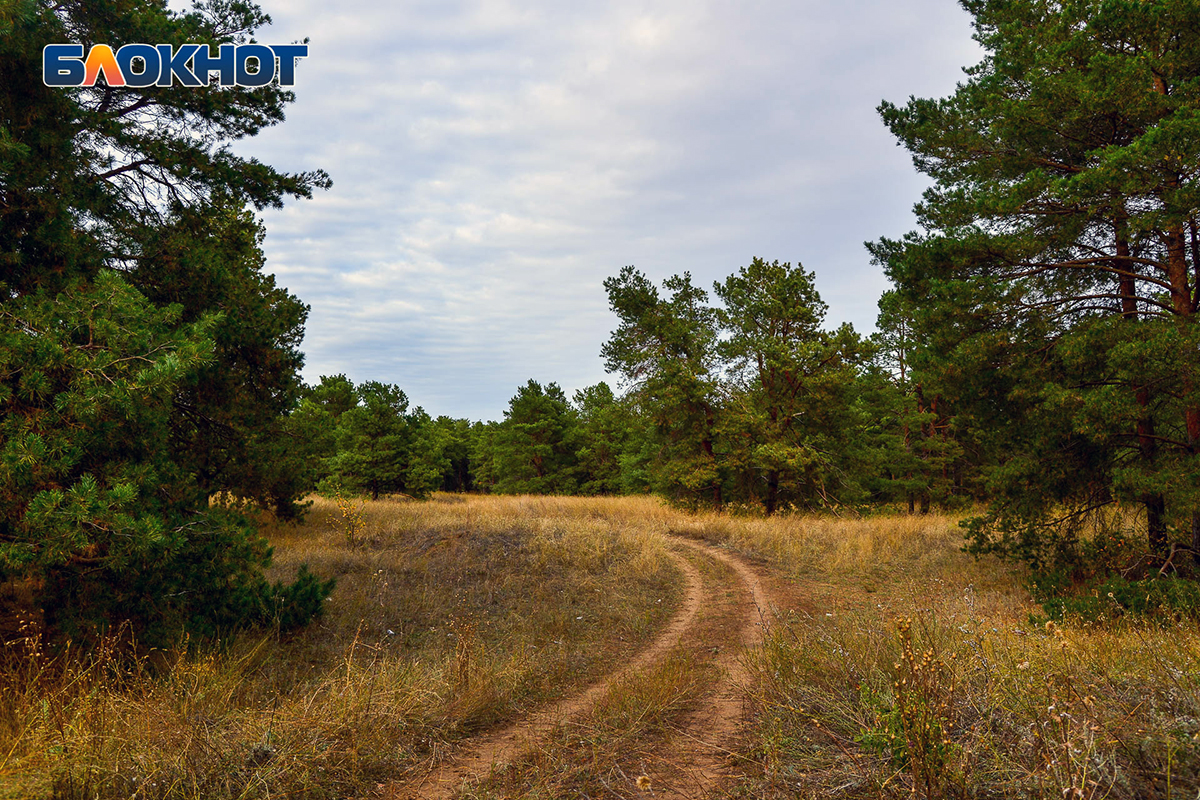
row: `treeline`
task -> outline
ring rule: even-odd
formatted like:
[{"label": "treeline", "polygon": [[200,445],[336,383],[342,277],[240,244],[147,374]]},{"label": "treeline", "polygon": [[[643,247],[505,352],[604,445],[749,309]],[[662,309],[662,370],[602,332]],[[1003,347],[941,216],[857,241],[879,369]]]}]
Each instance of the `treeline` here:
[{"label": "treeline", "polygon": [[210,0],[183,14],[151,0],[103,4],[21,0],[0,5],[0,524],[0,631],[37,616],[51,636],[86,641],[123,625],[144,643],[168,643],[181,629],[207,635],[246,624],[298,625],[319,612],[332,584],[302,571],[293,583],[267,584],[271,553],[249,515],[211,500],[229,496],[294,517],[312,490],[427,496],[432,491],[599,493],[654,492],[691,507],[837,509],[894,503],[915,511],[981,500],[986,511],[969,522],[972,547],[1062,571],[1090,562],[1128,575],[1178,571],[1186,553],[1200,562],[1200,1],[1071,4],[969,3],[985,56],[949,98],[880,105],[883,120],[933,183],[915,210],[921,230],[868,247],[895,287],[880,300],[879,333],[865,339],[846,325],[829,330],[811,272],[758,258],[705,291],[686,274],[655,284],[631,266],[604,282],[616,327],[600,350],[620,392],[600,383],[567,397],[557,385],[532,381],[517,390],[502,421],[486,423],[431,417],[391,385],[330,377],[309,388],[299,378],[307,307],[265,272],[258,210],[329,187],[325,172],[287,173],[231,152],[229,144],[281,121],[293,94],[281,87],[107,86],[54,89],[42,81],[42,50],[54,42],[220,44],[248,39],[269,20],[252,1]]},{"label": "treeline", "polygon": [[412,409],[399,387],[369,381],[356,387],[344,375],[325,377],[307,392],[291,415],[289,430],[311,468],[307,485],[319,490],[423,497],[435,490],[510,493],[593,494],[659,493],[689,507],[753,506],[765,510],[839,508],[900,502],[910,510],[928,511],[932,504],[956,505],[972,497],[969,465],[947,422],[909,376],[907,322],[891,294],[884,300],[880,334],[866,340],[848,325],[825,330],[825,309],[810,273],[799,266],[756,259],[712,288],[715,302],[686,275],[668,278],[660,289],[631,267],[605,283],[619,325],[602,349],[609,370],[619,375],[626,390],[619,395],[604,381],[567,396],[557,384],[529,380],[510,400],[503,420],[484,423],[430,416],[421,408]]}]

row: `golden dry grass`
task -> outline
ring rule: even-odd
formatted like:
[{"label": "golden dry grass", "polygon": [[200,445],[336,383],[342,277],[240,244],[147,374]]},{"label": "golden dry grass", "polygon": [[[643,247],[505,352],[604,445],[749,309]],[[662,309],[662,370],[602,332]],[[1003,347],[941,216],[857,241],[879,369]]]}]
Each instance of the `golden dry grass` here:
[{"label": "golden dry grass", "polygon": [[1037,622],[1042,610],[1031,601],[1022,571],[990,560],[977,561],[961,552],[962,537],[952,517],[873,517],[860,520],[796,519],[717,522],[717,536],[791,574],[809,601],[804,612],[778,618],[757,659],[759,720],[748,745],[754,779],[744,789],[756,797],[892,797],[1195,798],[1200,791],[1200,635],[1196,623],[1125,619],[1102,625],[1064,626]]},{"label": "golden dry grass", "polygon": [[[52,657],[38,651],[36,630],[7,650],[0,671],[0,797],[102,797],[176,798],[364,796],[437,760],[455,740],[579,686],[631,653],[667,618],[679,591],[661,534],[682,535],[728,546],[789,578],[787,612],[774,619],[764,647],[753,656],[755,717],[747,733],[739,796],[768,798],[937,796],[1078,798],[1197,797],[1200,783],[1200,635],[1195,624],[1122,621],[1089,627],[1032,625],[1033,604],[1018,570],[964,555],[955,518],[934,515],[839,519],[787,516],[772,519],[678,512],[651,498],[439,497],[427,503],[382,501],[344,509],[320,499],[302,527],[269,526],[279,578],[303,563],[340,582],[323,620],[288,640],[246,633],[217,647],[188,646],[132,665],[104,654]],[[562,789],[600,797],[636,794],[636,762],[621,753],[655,743],[710,676],[704,663],[683,654],[631,680],[544,750],[476,790],[480,796],[552,795]]]},{"label": "golden dry grass", "polygon": [[104,654],[50,656],[40,651],[35,630],[8,650],[0,681],[0,796],[187,798],[362,795],[438,757],[449,742],[585,682],[637,647],[670,614],[678,582],[662,543],[642,522],[660,511],[659,503],[445,496],[423,503],[381,501],[350,509],[361,516],[361,530],[352,543],[341,524],[346,518],[334,502],[318,499],[302,526],[269,525],[278,576],[290,575],[301,562],[339,582],[323,619],[289,640],[247,633],[217,647],[192,645],[133,664],[119,664]]}]

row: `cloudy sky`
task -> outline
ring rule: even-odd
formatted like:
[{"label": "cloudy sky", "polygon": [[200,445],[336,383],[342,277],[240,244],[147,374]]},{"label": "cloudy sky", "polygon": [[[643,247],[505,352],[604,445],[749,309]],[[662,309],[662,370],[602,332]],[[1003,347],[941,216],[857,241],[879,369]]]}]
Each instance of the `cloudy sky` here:
[{"label": "cloudy sky", "polygon": [[498,420],[517,387],[531,377],[571,391],[607,378],[598,351],[615,325],[601,282],[631,263],[656,280],[687,270],[706,289],[756,256],[795,262],[815,271],[831,327],[845,320],[868,333],[886,282],[862,243],[912,228],[911,207],[925,184],[875,113],[881,99],[947,95],[981,53],[970,37],[969,17],[951,0],[600,0],[572,3],[555,0],[259,0],[275,22],[257,38],[275,44],[310,37],[310,56],[297,67],[296,100],[285,123],[237,147],[289,172],[324,167],[333,177],[334,189],[266,214],[268,270],[312,308],[305,343],[307,380],[334,373],[395,383],[432,414]]}]

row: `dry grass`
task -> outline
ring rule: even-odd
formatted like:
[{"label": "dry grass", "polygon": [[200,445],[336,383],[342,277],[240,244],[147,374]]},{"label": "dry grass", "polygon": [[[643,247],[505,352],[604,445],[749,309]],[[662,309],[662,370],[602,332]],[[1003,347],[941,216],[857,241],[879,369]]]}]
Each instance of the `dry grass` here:
[{"label": "dry grass", "polygon": [[918,579],[964,569],[972,571],[975,577],[1006,580],[990,568],[978,569],[974,560],[960,552],[962,537],[956,526],[957,518],[934,514],[922,516],[906,515],[846,518],[787,515],[765,518],[704,513],[677,517],[669,523],[669,532],[728,546],[771,565],[791,576],[843,581]]},{"label": "dry grass", "polygon": [[[619,677],[593,707],[577,718],[568,720],[536,748],[479,783],[465,788],[459,796],[464,800],[504,800],[508,798],[593,798],[597,800],[619,800],[661,787],[657,774],[665,769],[677,773],[682,766],[674,749],[688,718],[707,702],[723,674],[711,657],[718,646],[725,646],[731,633],[727,608],[706,601],[696,621],[666,657],[646,669]],[[686,553],[700,574],[706,595],[711,599],[737,585],[737,577],[727,565]]]},{"label": "dry grass", "polygon": [[[243,635],[218,648],[189,646],[130,665],[103,653],[52,658],[40,651],[35,628],[7,650],[0,668],[0,798],[59,797],[217,798],[370,796],[378,784],[421,771],[457,739],[567,692],[620,663],[668,617],[679,591],[661,532],[727,545],[789,577],[792,613],[776,617],[763,648],[754,656],[756,717],[746,736],[745,780],[733,790],[746,797],[892,797],[1195,798],[1200,790],[1200,638],[1195,623],[1150,624],[1127,619],[1089,627],[1032,625],[1033,605],[1019,572],[963,555],[955,519],[931,515],[842,520],[798,517],[763,519],[677,512],[652,499],[492,498],[442,495],[427,503],[383,502],[343,507],[319,500],[305,526],[270,528],[279,576],[291,574],[302,561],[340,581],[323,620],[291,639]],[[629,796],[638,794],[639,753],[660,754],[672,726],[713,680],[711,665],[693,648],[624,683],[577,725],[565,728],[546,747],[473,791],[480,796]]]},{"label": "dry grass", "polygon": [[616,682],[604,698],[588,713],[556,730],[553,736],[518,761],[497,771],[491,778],[474,787],[467,787],[460,796],[464,800],[502,800],[506,798],[559,798],[566,797],[620,799],[636,792],[637,780],[656,759],[656,751],[672,734],[673,728],[716,677],[711,665],[682,648],[645,671]]},{"label": "dry grass", "polygon": [[1200,788],[1200,632],[1195,623],[1153,623],[1131,620],[1079,627],[1034,623],[1041,609],[1032,603],[1020,572],[990,560],[978,562],[960,552],[961,536],[952,518],[932,516],[846,520],[810,519],[694,521],[693,534],[723,540],[790,573],[810,602],[803,613],[778,618],[757,660],[759,721],[748,748],[756,778],[742,788],[753,797],[888,797],[1195,798]]},{"label": "dry grass", "polygon": [[216,648],[188,646],[137,663],[118,663],[107,654],[49,656],[41,651],[36,629],[8,649],[0,680],[0,797],[81,797],[200,798],[288,796],[331,797],[362,795],[435,759],[453,740],[579,685],[637,647],[669,615],[677,595],[677,577],[659,538],[643,522],[661,512],[657,502],[440,496],[427,503],[382,501],[353,507],[359,529],[347,537],[344,508],[319,499],[304,526],[271,526],[278,575],[290,575],[301,562],[339,582],[323,619],[291,640],[245,634]]}]

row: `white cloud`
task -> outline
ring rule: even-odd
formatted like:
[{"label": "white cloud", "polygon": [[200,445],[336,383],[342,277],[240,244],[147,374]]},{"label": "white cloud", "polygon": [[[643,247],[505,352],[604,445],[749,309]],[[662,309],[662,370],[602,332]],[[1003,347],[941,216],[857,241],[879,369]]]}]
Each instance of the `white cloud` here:
[{"label": "white cloud", "polygon": [[411,2],[260,0],[276,22],[259,40],[280,42],[311,36],[311,56],[297,68],[297,100],[286,123],[238,146],[285,171],[325,167],[336,183],[329,193],[266,214],[268,267],[312,308],[305,345],[310,379],[337,372],[396,383],[433,413],[497,419],[517,386],[532,377],[574,389],[605,377],[598,351],[613,326],[601,281],[633,263],[656,279],[688,269],[704,287],[757,256],[797,261],[815,270],[832,321],[870,328],[884,281],[861,242],[907,231],[922,183],[873,110],[880,100],[949,93],[961,67],[978,59],[965,13],[946,0],[829,2],[784,0],[559,3],[482,0]]}]

